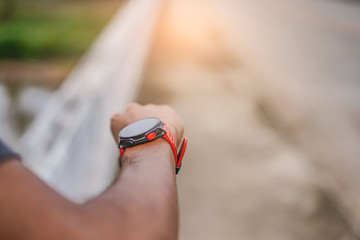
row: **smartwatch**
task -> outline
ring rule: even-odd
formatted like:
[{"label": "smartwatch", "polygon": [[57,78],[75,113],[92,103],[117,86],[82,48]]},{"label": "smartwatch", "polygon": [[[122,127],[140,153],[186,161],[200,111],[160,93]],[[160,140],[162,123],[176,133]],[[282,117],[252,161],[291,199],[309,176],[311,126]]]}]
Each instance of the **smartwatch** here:
[{"label": "smartwatch", "polygon": [[158,138],[162,138],[166,140],[170,145],[174,153],[175,161],[176,174],[178,173],[182,165],[182,161],[187,145],[187,138],[185,137],[182,142],[179,152],[177,154],[176,142],[168,127],[158,118],[153,117],[140,120],[130,124],[121,130],[118,135],[119,139],[119,146],[120,156],[122,157],[126,148],[129,148],[143,144],[153,141]]}]

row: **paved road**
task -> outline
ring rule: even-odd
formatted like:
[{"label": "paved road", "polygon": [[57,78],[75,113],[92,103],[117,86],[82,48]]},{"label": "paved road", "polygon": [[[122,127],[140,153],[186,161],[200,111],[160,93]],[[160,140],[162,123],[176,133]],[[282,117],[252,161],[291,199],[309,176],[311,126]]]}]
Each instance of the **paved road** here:
[{"label": "paved road", "polygon": [[[183,170],[178,177],[181,218],[180,239],[204,240],[253,239],[355,239],[346,223],[334,207],[331,199],[315,185],[312,165],[307,157],[298,147],[281,133],[277,132],[260,109],[259,98],[263,98],[264,88],[269,86],[258,80],[269,70],[273,71],[272,66],[287,70],[285,54],[291,48],[284,45],[279,52],[272,46],[266,45],[269,49],[256,49],[257,45],[269,41],[268,34],[248,25],[250,17],[261,16],[281,22],[274,10],[287,8],[286,2],[291,7],[290,1],[269,1],[265,3],[252,3],[252,1],[219,1],[215,0],[181,1],[172,0],[168,3],[155,42],[150,59],[150,63],[140,97],[141,102],[171,103],[183,118],[186,128],[186,134],[189,138],[189,148],[184,161]],[[268,22],[263,28],[274,29],[275,23]],[[266,15],[264,11],[272,12],[271,16]],[[241,31],[245,26],[249,32]],[[264,62],[272,63],[268,68]],[[294,84],[302,85],[294,80]]]},{"label": "paved road", "polygon": [[225,5],[222,1],[212,0],[221,13],[222,21],[229,43],[237,54],[241,55],[248,70],[257,77],[262,96],[275,124],[280,128],[287,130],[287,134],[298,140],[317,166],[317,180],[327,191],[335,201],[353,229],[360,235],[360,177],[359,173],[360,137],[359,125],[360,109],[360,4],[352,2],[320,0],[316,1],[280,0],[258,1],[228,1]]},{"label": "paved road", "polygon": [[[320,0],[316,1],[281,0],[259,1],[239,1],[229,0],[227,5],[222,1],[212,0],[216,7],[221,9],[222,25],[235,51],[244,57],[244,60],[252,70],[267,79],[271,78],[270,82],[285,91],[289,91],[298,98],[297,101],[305,101],[309,105],[316,103],[323,106],[332,98],[337,101],[330,101],[342,114],[357,118],[359,113],[360,105],[360,80],[360,4],[347,4],[337,1]],[[290,83],[282,84],[284,78]]]}]

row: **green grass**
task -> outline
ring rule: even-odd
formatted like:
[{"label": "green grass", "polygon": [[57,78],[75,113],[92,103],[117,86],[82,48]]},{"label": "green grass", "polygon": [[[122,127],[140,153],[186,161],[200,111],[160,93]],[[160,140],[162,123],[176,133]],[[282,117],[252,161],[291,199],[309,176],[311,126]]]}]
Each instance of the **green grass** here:
[{"label": "green grass", "polygon": [[100,1],[96,2],[90,1],[41,1],[27,0],[26,2],[18,1],[12,18],[8,20],[0,20],[0,58],[30,59],[67,57],[80,55],[87,49],[117,8],[120,2],[108,1]]}]

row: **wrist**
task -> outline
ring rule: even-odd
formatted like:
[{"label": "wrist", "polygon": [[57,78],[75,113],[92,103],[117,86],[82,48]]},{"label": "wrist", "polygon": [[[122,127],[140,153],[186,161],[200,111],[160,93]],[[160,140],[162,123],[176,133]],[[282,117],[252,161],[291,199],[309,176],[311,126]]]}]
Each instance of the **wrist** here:
[{"label": "wrist", "polygon": [[120,159],[122,167],[132,166],[140,164],[152,165],[160,163],[166,163],[170,164],[171,168],[174,169],[175,167],[174,155],[171,147],[165,139],[159,138],[153,141],[143,144],[129,148],[124,151],[123,157]]}]

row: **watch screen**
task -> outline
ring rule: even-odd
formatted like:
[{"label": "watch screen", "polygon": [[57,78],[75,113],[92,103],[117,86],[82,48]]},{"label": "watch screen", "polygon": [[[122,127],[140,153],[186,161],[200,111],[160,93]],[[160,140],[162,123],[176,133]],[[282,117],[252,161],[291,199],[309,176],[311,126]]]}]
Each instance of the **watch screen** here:
[{"label": "watch screen", "polygon": [[135,136],[140,135],[145,133],[156,126],[161,121],[157,118],[148,118],[146,119],[140,120],[129,125],[122,129],[119,134],[119,137],[126,138]]}]

